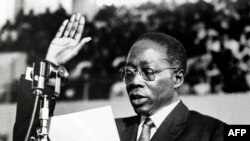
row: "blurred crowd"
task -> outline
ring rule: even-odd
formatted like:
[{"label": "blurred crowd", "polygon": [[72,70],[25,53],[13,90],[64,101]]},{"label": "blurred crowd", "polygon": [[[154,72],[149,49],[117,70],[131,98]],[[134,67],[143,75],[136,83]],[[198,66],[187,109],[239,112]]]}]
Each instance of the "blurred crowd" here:
[{"label": "blurred crowd", "polygon": [[[71,73],[69,81],[63,89],[62,99],[95,99],[122,96],[126,94],[123,83],[120,82],[118,69],[123,66],[128,52],[132,44],[138,36],[145,32],[154,31],[163,32],[175,37],[181,41],[186,48],[189,58],[188,63],[189,67],[184,86],[179,90],[182,95],[191,94],[202,95],[209,94],[232,93],[244,92],[249,91],[250,87],[250,1],[246,0],[214,0],[211,4],[201,0],[195,3],[187,3],[180,5],[165,3],[156,4],[148,2],[138,7],[122,7],[108,6],[101,9],[90,22],[87,16],[84,36],[91,36],[93,39],[80,51],[79,55],[68,63],[67,67]],[[61,23],[66,18],[70,18],[62,7],[52,14],[48,9],[46,13],[35,16],[31,10],[28,15],[24,15],[22,10],[17,14],[15,23],[8,22],[3,26],[0,41],[0,52],[22,51],[28,53],[28,64],[44,57],[49,45]]]}]

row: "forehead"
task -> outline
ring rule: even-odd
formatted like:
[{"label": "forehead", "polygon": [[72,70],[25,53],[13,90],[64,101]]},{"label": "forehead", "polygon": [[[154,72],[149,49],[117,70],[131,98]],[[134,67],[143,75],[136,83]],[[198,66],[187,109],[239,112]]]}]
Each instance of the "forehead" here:
[{"label": "forehead", "polygon": [[166,48],[161,45],[158,44],[152,41],[148,40],[142,40],[135,42],[131,48],[128,55],[127,60],[127,64],[139,65],[144,64],[153,64],[166,63],[165,59],[167,58],[166,53]]}]

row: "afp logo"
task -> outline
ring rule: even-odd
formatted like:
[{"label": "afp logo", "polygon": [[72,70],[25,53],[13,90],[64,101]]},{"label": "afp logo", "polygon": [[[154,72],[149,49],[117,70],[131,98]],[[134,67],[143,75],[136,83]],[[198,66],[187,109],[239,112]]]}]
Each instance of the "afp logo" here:
[{"label": "afp logo", "polygon": [[225,128],[224,133],[224,137],[225,141],[230,141],[232,140],[235,141],[233,140],[238,141],[249,141],[250,139],[250,125],[227,125]]},{"label": "afp logo", "polygon": [[229,136],[240,136],[238,135],[243,136],[246,134],[246,129],[230,129],[228,135]]}]

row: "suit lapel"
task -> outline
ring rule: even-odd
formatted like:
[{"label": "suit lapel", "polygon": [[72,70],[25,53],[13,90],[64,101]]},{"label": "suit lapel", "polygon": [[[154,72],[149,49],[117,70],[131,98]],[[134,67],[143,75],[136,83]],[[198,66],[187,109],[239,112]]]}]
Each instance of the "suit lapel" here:
[{"label": "suit lapel", "polygon": [[164,141],[169,140],[167,141],[172,141],[178,137],[178,136],[183,130],[186,126],[186,124],[185,123],[188,117],[189,110],[187,108],[181,101],[173,110],[166,118],[156,132],[152,138],[151,141]]},{"label": "suit lapel", "polygon": [[120,137],[121,141],[136,141],[137,133],[138,128],[140,120],[140,116],[136,116],[132,118],[132,121],[131,119],[123,122],[123,125],[120,133]]}]

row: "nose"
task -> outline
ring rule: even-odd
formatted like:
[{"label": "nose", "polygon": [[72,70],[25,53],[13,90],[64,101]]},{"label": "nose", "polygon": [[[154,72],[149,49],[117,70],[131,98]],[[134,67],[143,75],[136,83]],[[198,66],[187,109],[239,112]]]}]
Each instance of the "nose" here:
[{"label": "nose", "polygon": [[139,73],[137,72],[132,80],[126,83],[126,89],[129,95],[130,94],[130,90],[131,91],[138,88],[144,88],[145,84],[144,81],[145,81]]},{"label": "nose", "polygon": [[128,83],[132,85],[136,85],[135,86],[137,85],[142,87],[143,85],[144,87],[144,81],[145,81],[142,76],[142,75],[137,72],[136,74],[135,72],[135,75],[133,79],[129,82]]}]

